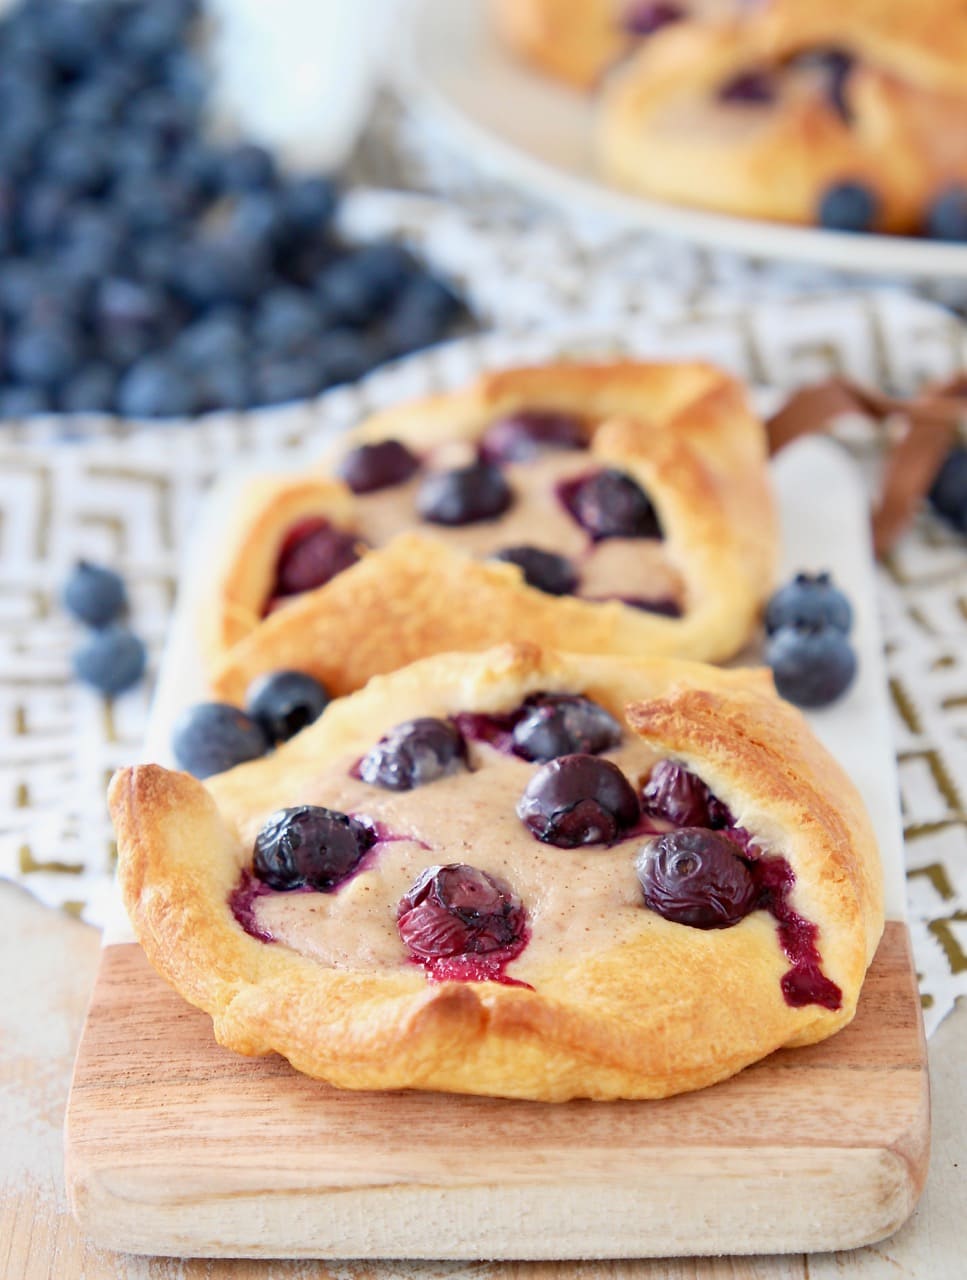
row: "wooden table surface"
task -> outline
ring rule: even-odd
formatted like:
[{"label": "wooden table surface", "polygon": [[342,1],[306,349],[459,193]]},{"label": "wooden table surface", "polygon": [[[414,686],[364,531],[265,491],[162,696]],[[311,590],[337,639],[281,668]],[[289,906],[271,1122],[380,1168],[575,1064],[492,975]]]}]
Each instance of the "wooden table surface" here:
[{"label": "wooden table surface", "polygon": [[689,1280],[829,1280],[833,1277],[892,1277],[896,1280],[959,1280],[964,1275],[967,1213],[967,1012],[961,1009],[941,1025],[930,1045],[934,1116],[933,1156],[926,1192],[913,1218],[891,1239],[870,1249],[838,1254],[745,1259],[660,1260],[601,1263],[448,1264],[191,1261],[141,1258],[107,1253],[87,1246],[68,1214],[64,1196],[61,1157],[61,1129],[74,1052],[98,958],[99,938],[95,931],[39,907],[17,888],[0,884],[0,1277],[4,1280],[254,1280],[500,1280]]}]

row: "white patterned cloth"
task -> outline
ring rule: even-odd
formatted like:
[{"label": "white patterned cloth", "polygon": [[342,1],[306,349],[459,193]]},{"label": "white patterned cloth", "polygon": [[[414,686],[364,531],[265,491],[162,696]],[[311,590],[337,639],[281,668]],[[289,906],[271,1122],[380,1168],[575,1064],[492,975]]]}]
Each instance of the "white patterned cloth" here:
[{"label": "white patterned cloth", "polygon": [[[149,706],[151,681],[109,704],[70,679],[70,655],[81,633],[58,606],[57,593],[68,566],[79,556],[117,565],[129,582],[133,624],[151,647],[153,675],[175,597],[180,562],[207,484],[237,460],[293,460],[375,407],[465,378],[481,367],[568,351],[570,338],[554,335],[549,317],[586,321],[598,352],[709,357],[756,382],[785,390],[836,371],[903,392],[964,366],[967,336],[958,321],[938,307],[903,295],[870,293],[739,304],[721,297],[673,309],[668,294],[652,291],[630,259],[606,242],[599,257],[559,226],[490,228],[456,208],[419,197],[360,192],[346,203],[346,224],[361,238],[393,229],[452,273],[475,301],[481,320],[502,330],[432,350],[303,406],[244,415],[216,414],[192,426],[146,427],[104,420],[87,423],[81,440],[64,441],[56,419],[0,431],[0,875],[17,881],[42,900],[100,925],[110,915],[113,844],[102,797],[112,769],[139,756]],[[967,777],[967,557],[962,543],[925,514],[879,575],[902,785],[913,932],[928,1025],[932,1029],[967,989],[967,817],[959,787]],[[870,435],[853,424],[849,443],[859,457],[871,457]]]}]

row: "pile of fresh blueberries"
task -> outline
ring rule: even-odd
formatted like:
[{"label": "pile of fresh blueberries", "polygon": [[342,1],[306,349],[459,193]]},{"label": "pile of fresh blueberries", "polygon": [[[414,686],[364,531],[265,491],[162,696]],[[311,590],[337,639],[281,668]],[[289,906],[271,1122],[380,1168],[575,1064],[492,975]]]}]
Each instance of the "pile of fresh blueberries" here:
[{"label": "pile of fresh blueberries", "polygon": [[217,409],[237,410],[304,398],[358,377],[380,362],[431,345],[467,317],[455,292],[392,242],[353,247],[340,243],[331,226],[339,192],[330,177],[281,174],[271,153],[253,143],[217,144],[203,130],[208,78],[194,41],[201,0],[23,0],[0,21],[0,420],[48,412],[118,413],[129,417],[180,417]]},{"label": "pile of fresh blueberries", "polygon": [[764,619],[767,638],[764,659],[772,669],[777,691],[787,700],[805,708],[818,708],[834,702],[847,690],[854,680],[857,668],[856,656],[848,638],[854,614],[848,599],[834,584],[829,574],[823,572],[816,575],[801,573],[775,593],[768,603]]}]

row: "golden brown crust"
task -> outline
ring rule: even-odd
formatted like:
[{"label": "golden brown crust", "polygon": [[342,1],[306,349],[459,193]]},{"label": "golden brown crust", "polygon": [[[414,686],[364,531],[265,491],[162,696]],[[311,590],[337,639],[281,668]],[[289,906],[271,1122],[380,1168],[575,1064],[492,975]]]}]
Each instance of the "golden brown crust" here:
[{"label": "golden brown crust", "polygon": [[618,0],[492,0],[492,15],[497,34],[521,60],[546,74],[582,90],[592,89],[603,74],[627,52],[630,42],[617,20]]},{"label": "golden brown crust", "polygon": [[[420,1088],[540,1099],[658,1097],[714,1083],[781,1046],[817,1042],[849,1022],[883,924],[881,873],[870,823],[851,784],[812,736],[798,712],[779,700],[762,672],[722,671],[680,662],[574,657],[517,644],[478,655],[440,655],[374,681],[365,689],[332,705],[320,720],[274,754],[203,784],[152,765],[120,771],[109,795],[118,835],[121,887],[136,931],[153,966],[188,999],[211,1014],[219,1042],[242,1053],[280,1052],[302,1071],[349,1088]],[[779,980],[789,965],[779,947],[775,923],[761,910],[731,929],[704,931],[678,926],[642,909],[640,934],[592,955],[576,942],[573,957],[544,967],[535,991],[492,983],[431,983],[411,965],[346,971],[326,967],[283,946],[260,943],[238,926],[226,902],[252,852],[238,833],[254,829],[276,808],[295,803],[325,763],[361,752],[391,725],[416,715],[508,710],[537,689],[584,692],[620,714],[657,748],[697,770],[768,850],[786,856],[796,875],[793,905],[817,926],[824,973],[844,992],[841,1009],[791,1008],[782,997]]]},{"label": "golden brown crust", "polygon": [[[940,190],[967,179],[967,10],[947,0],[853,0],[849,5],[830,0],[774,0],[729,23],[685,23],[668,27],[646,43],[607,88],[600,117],[599,150],[605,171],[621,184],[662,199],[747,216],[802,223],[815,222],[821,196],[834,182],[855,181],[868,185],[880,201],[876,229],[891,232],[920,231],[926,211]],[[779,102],[723,109],[750,122],[745,130],[724,133],[688,115],[736,75],[775,68],[797,55],[836,48],[856,58],[845,88],[846,117],[826,92],[795,94]]]},{"label": "golden brown crust", "polygon": [[482,648],[508,640],[561,643],[574,652],[673,655],[714,661],[732,656],[748,638],[773,579],[776,551],[775,517],[767,473],[764,433],[735,381],[709,365],[618,362],[598,365],[561,364],[486,374],[462,391],[425,398],[375,415],[342,441],[340,448],[391,437],[419,450],[453,440],[475,440],[494,417],[523,408],[557,409],[585,414],[592,423],[590,458],[619,466],[640,481],[654,502],[666,534],[665,545],[685,584],[686,616],[672,619],[625,606],[549,596],[526,585],[515,566],[478,562],[417,532],[402,534],[317,590],[306,593],[263,621],[262,613],[280,543],[292,524],[313,508],[352,529],[352,496],[321,467],[316,476],[261,481],[241,498],[238,528],[226,538],[227,554],[208,618],[213,690],[224,699],[239,700],[257,674],[286,665],[309,671],[341,694],[360,687],[369,677],[436,652]]}]

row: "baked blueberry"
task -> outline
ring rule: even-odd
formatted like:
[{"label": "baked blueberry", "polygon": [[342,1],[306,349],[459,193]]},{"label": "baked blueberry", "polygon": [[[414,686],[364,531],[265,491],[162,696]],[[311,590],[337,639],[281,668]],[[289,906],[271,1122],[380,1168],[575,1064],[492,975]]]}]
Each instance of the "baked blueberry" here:
[{"label": "baked blueberry", "polygon": [[831,627],[846,634],[851,630],[853,613],[849,600],[834,584],[828,571],[813,575],[801,572],[776,592],[767,603],[764,618],[766,630],[770,635],[783,626]]},{"label": "baked blueberry", "polygon": [[844,181],[831,186],[822,194],[817,211],[818,222],[824,229],[858,233],[870,232],[873,228],[879,209],[879,202],[875,194],[866,186],[858,182]]},{"label": "baked blueberry", "polygon": [[448,721],[430,717],[422,717],[395,725],[361,760],[358,767],[359,776],[369,784],[396,791],[406,791],[425,785],[465,767],[466,747],[459,730]]},{"label": "baked blueberry", "polygon": [[621,17],[621,24],[624,30],[635,36],[648,36],[667,25],[683,20],[685,16],[685,11],[682,5],[666,0],[634,0],[625,7]]},{"label": "baked blueberry", "polygon": [[388,439],[377,443],[361,445],[349,452],[343,459],[337,472],[354,493],[363,494],[377,491],[404,483],[419,469],[420,461],[405,445],[396,440]]},{"label": "baked blueberry", "polygon": [[855,677],[857,666],[856,656],[846,636],[835,627],[782,626],[771,635],[766,646],[765,659],[772,670],[777,690],[783,698],[801,707],[816,708],[831,704],[848,689]]},{"label": "baked blueberry", "polygon": [[626,538],[662,538],[662,530],[656,513],[648,497],[632,477],[617,469],[606,469],[565,483],[559,490],[561,500],[572,516],[591,536],[594,541],[615,537]]},{"label": "baked blueberry", "polygon": [[664,597],[648,599],[641,597],[620,597],[621,602],[629,607],[667,617],[676,619],[683,617],[683,610],[679,601],[671,597]]},{"label": "baked blueberry", "polygon": [[544,763],[565,755],[582,754],[595,754],[615,748],[621,742],[621,726],[609,712],[592,700],[579,695],[542,694],[533,700],[513,728],[513,748],[516,754],[529,761]]},{"label": "baked blueberry", "polygon": [[126,627],[118,623],[111,623],[92,632],[89,637],[73,654],[73,668],[77,678],[109,697],[119,695],[137,683],[143,676],[146,664],[146,653],[144,643]]},{"label": "baked blueberry", "polygon": [[494,553],[492,559],[515,564],[522,570],[525,582],[533,588],[555,596],[572,594],[578,588],[578,575],[572,563],[567,557],[532,546],[506,547]]},{"label": "baked blueberry", "polygon": [[339,573],[358,561],[360,541],[356,535],[336,528],[323,517],[302,520],[288,533],[280,552],[276,573],[275,597],[301,593],[323,585]]},{"label": "baked blueberry", "polygon": [[504,880],[465,864],[428,867],[400,901],[397,912],[397,924],[402,941],[417,959],[431,959],[461,955],[491,953],[520,945],[526,938],[526,912],[519,898]]},{"label": "baked blueberry", "polygon": [[348,815],[319,806],[305,805],[278,811],[270,817],[259,833],[255,843],[253,865],[256,876],[273,889],[285,891],[307,886],[321,892],[331,892],[356,870],[362,858],[375,842],[377,834],[370,826]]},{"label": "baked blueberry", "polygon": [[731,103],[768,104],[775,99],[776,93],[774,81],[767,71],[751,70],[736,75],[720,87],[718,94],[720,101]]},{"label": "baked blueberry", "polygon": [[100,627],[116,620],[126,610],[127,602],[125,586],[122,577],[112,569],[81,560],[74,567],[64,585],[62,597],[65,608],[77,619],[91,626]]},{"label": "baked blueberry", "polygon": [[589,754],[570,754],[552,760],[533,774],[518,803],[516,814],[537,839],[564,849],[590,844],[610,844],[637,821],[639,814],[638,800],[633,789],[618,767],[610,761]]},{"label": "baked blueberry", "polygon": [[463,467],[428,474],[422,482],[417,499],[417,509],[421,518],[429,522],[449,526],[457,526],[493,519],[508,509],[513,499],[512,491],[498,467],[484,462],[478,462]]},{"label": "baked blueberry", "polygon": [[268,749],[269,743],[261,726],[243,711],[232,705],[210,702],[193,705],[185,710],[175,724],[172,739],[173,754],[179,767],[199,778],[203,778],[222,772],[242,763],[263,756]]},{"label": "baked blueberry", "polygon": [[658,836],[646,844],[636,860],[636,869],[646,905],[667,920],[701,929],[721,929],[735,925],[753,910],[756,904],[757,892],[753,877],[731,841],[725,836],[698,827],[689,827]]},{"label": "baked blueberry", "polygon": [[967,534],[967,448],[956,446],[948,455],[937,474],[929,491],[929,502],[938,515],[947,521],[962,533]]},{"label": "baked blueberry", "polygon": [[550,449],[585,449],[589,443],[580,418],[563,412],[534,410],[521,410],[498,419],[491,424],[480,439],[478,450],[482,460],[495,464],[512,462],[517,463],[533,461],[542,451]]},{"label": "baked blueberry", "polygon": [[672,760],[664,759],[654,765],[642,790],[642,809],[645,814],[669,821],[680,827],[699,827],[713,829],[727,828],[733,826],[733,817],[727,806],[722,803],[699,777]]},{"label": "baked blueberry", "polygon": [[953,242],[967,242],[967,187],[957,185],[950,187],[937,196],[927,213],[926,231],[929,236],[937,240]]},{"label": "baked blueberry", "polygon": [[270,743],[285,742],[318,718],[329,702],[329,696],[323,685],[307,673],[293,670],[281,670],[268,673],[254,682],[247,692],[246,711],[261,725]]}]

